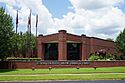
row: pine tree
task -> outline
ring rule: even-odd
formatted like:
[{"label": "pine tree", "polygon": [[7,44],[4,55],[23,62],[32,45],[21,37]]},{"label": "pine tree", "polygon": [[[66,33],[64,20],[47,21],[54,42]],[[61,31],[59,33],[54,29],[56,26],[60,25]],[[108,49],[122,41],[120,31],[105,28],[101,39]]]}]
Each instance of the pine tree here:
[{"label": "pine tree", "polygon": [[13,28],[14,28],[12,20],[12,17],[6,13],[5,14],[5,10],[2,8],[0,8],[0,59],[2,59],[2,60],[11,55],[11,52],[13,44],[12,41],[14,40],[12,38],[14,33]]},{"label": "pine tree", "polygon": [[116,43],[118,51],[121,53],[123,53],[121,54],[125,56],[125,27],[124,30],[121,32],[120,33],[116,39]]}]

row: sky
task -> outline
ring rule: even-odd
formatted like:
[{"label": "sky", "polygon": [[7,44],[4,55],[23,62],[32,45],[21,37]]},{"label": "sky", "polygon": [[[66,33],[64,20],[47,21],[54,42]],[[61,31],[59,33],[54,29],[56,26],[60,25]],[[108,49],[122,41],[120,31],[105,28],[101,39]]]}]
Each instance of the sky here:
[{"label": "sky", "polygon": [[18,10],[19,19],[19,23],[18,32],[26,32],[27,30],[28,17],[30,13],[30,9],[32,10],[31,21],[31,23],[32,33],[35,34],[35,28],[36,18],[36,14],[38,14],[38,34],[42,34],[45,35],[55,33],[59,32],[57,31],[60,30],[67,30],[68,33],[70,33],[78,35],[84,34],[91,37],[96,37],[104,39],[109,38],[115,39],[122,30],[124,29],[125,25],[125,0],[0,0],[0,7],[1,7],[5,8],[6,12],[12,16],[14,25],[15,27],[15,22],[17,10]]}]

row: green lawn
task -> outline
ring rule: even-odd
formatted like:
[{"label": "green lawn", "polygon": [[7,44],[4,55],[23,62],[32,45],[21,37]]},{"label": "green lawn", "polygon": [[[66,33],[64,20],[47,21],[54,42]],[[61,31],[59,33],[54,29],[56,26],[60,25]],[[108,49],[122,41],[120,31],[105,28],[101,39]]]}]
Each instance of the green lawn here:
[{"label": "green lawn", "polygon": [[52,75],[38,76],[0,76],[0,81],[28,81],[31,80],[29,81],[40,80],[122,80],[120,79],[125,80],[125,74],[99,74],[97,75]]},{"label": "green lawn", "polygon": [[93,68],[82,68],[78,69],[74,68],[64,68],[58,69],[60,68],[52,69],[50,72],[49,69],[35,69],[34,71],[30,69],[24,69],[10,70],[0,70],[0,75],[3,74],[51,74],[49,73],[54,74],[77,74],[92,73],[125,73],[125,67],[113,67],[109,68],[97,68],[96,70]]},{"label": "green lawn", "polygon": [[125,67],[113,67],[109,68],[97,68],[96,70],[93,68],[82,68],[78,69],[74,68],[66,68],[58,69],[60,68],[54,69],[53,68],[50,72],[49,69],[37,69],[33,71],[34,70],[29,69],[25,69],[9,70],[0,70],[0,81],[16,81],[14,80],[21,81],[42,80],[103,80],[108,79],[112,80],[117,79],[124,79],[125,81]]}]

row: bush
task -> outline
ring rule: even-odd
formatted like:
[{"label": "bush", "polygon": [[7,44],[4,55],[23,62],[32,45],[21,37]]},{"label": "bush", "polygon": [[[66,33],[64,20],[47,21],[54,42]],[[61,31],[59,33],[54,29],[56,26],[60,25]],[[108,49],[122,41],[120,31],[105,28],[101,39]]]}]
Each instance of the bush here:
[{"label": "bush", "polygon": [[120,58],[121,60],[125,60],[125,55],[121,55]]},{"label": "bush", "polygon": [[115,54],[115,60],[121,60],[120,56],[116,56]]},{"label": "bush", "polygon": [[12,57],[8,57],[7,60],[12,61],[10,60],[19,61],[34,61],[41,60],[41,58],[18,58]]},{"label": "bush", "polygon": [[89,59],[90,60],[94,61],[95,60],[99,60],[100,58],[98,55],[92,54]]},{"label": "bush", "polygon": [[93,61],[96,60],[116,60],[114,55],[110,54],[108,54],[103,57],[102,55],[92,54],[91,54],[90,58],[88,59]]},{"label": "bush", "polygon": [[107,54],[105,59],[108,60],[116,60],[114,55],[110,54]]}]

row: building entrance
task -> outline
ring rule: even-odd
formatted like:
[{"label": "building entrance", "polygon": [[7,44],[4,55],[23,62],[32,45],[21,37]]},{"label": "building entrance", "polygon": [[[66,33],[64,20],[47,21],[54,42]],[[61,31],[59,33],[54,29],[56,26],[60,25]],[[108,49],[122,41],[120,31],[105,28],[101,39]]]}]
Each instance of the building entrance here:
[{"label": "building entrance", "polygon": [[78,43],[67,43],[67,60],[80,60],[80,44]]},{"label": "building entrance", "polygon": [[58,60],[58,43],[46,43],[45,46],[45,53],[44,60]]}]

